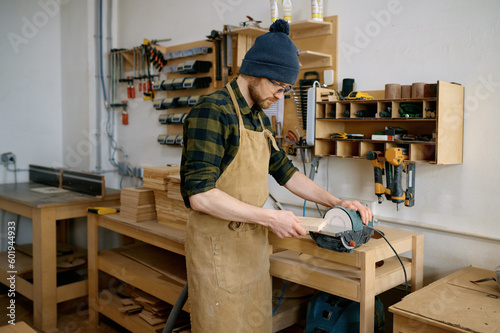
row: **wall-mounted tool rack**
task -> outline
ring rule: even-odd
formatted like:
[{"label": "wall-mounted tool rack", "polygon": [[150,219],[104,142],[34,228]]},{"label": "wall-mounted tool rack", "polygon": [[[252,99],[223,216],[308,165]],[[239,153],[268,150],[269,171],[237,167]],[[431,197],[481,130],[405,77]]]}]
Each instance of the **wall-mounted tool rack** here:
[{"label": "wall-mounted tool rack", "polygon": [[109,81],[110,93],[109,102],[111,107],[123,107],[126,112],[127,102],[118,98],[118,89],[121,89],[126,83],[127,93],[127,99],[133,99],[138,98],[146,100],[154,100],[154,94],[152,87],[152,82],[158,79],[160,71],[164,70],[166,62],[163,55],[166,51],[166,47],[148,43],[131,49],[123,50],[125,49],[114,50],[109,54],[110,64],[110,83]]},{"label": "wall-mounted tool rack", "polygon": [[215,65],[215,56],[214,43],[210,41],[199,41],[196,42],[178,45],[165,48],[165,57],[167,60],[167,65],[164,70],[166,74],[166,80],[161,81],[157,80],[153,85],[156,93],[153,105],[159,112],[167,112],[159,114],[158,122],[166,126],[166,134],[162,133],[157,136],[157,142],[161,144],[172,146],[182,146],[182,126],[184,118],[183,114],[187,114],[191,108],[195,105],[200,96],[208,94],[222,87],[222,82],[216,80]]}]

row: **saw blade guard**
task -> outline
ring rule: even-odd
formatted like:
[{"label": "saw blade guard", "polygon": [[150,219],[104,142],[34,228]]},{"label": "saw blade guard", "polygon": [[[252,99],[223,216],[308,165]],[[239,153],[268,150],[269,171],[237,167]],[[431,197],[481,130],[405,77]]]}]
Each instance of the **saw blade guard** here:
[{"label": "saw blade guard", "polygon": [[[360,214],[356,211],[339,206],[331,207],[324,215],[324,218],[327,222],[321,233],[309,233],[318,246],[339,252],[350,252],[354,249],[369,241],[374,231],[365,227],[362,221]],[[370,221],[369,226],[373,227],[373,221]]]}]

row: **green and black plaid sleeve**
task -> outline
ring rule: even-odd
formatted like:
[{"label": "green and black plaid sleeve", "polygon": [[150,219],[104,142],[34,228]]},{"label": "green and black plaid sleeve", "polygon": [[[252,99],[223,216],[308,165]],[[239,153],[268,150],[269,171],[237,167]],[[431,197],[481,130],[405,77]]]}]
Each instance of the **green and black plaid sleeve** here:
[{"label": "green and black plaid sleeve", "polygon": [[[189,196],[207,191],[214,188],[217,180],[234,158],[239,148],[239,136],[238,119],[227,88],[223,88],[213,93],[202,97],[189,113],[185,120],[183,129],[184,143],[181,162],[181,191],[185,204],[189,207]],[[245,128],[256,131],[263,131],[258,115],[261,115],[265,127],[272,131],[270,120],[260,108],[250,109],[242,95],[234,78],[231,84],[242,115]],[[278,152],[272,147],[269,165],[269,172],[280,185],[284,185],[297,170],[281,148]],[[248,175],[251,177],[251,170]]]}]

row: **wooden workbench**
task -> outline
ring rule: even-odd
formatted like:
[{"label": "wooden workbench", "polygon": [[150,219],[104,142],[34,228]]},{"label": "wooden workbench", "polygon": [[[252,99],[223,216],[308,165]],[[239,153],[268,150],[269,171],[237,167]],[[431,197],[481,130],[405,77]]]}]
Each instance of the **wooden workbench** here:
[{"label": "wooden workbench", "polygon": [[[48,186],[32,183],[21,183],[19,184],[0,184],[0,209],[32,219],[33,245],[33,283],[19,276],[16,279],[16,291],[33,301],[34,313],[34,324],[36,328],[45,331],[57,328],[57,304],[61,302],[87,295],[88,291],[87,280],[60,286],[57,286],[56,239],[56,221],[87,216],[86,208],[90,206],[119,206],[119,190],[107,190],[106,197],[97,197],[68,191],[63,193],[41,193],[33,190]],[[15,269],[8,269],[6,263],[1,263],[0,278],[2,283],[7,283],[8,271],[15,271]]]},{"label": "wooden workbench", "polygon": [[[92,326],[97,327],[100,313],[111,319],[132,332],[145,333],[155,333],[163,328],[164,324],[152,326],[147,323],[136,315],[128,315],[119,311],[120,303],[119,296],[113,294],[111,290],[105,288],[99,293],[98,275],[101,270],[114,278],[144,291],[171,304],[175,303],[185,283],[178,280],[164,278],[158,271],[122,255],[124,247],[108,250],[98,251],[98,230],[104,228],[174,253],[184,255],[184,242],[185,232],[167,225],[159,224],[156,220],[140,222],[136,222],[123,218],[119,214],[101,215],[89,214],[87,223],[89,292],[89,320]],[[301,320],[306,307],[304,300],[300,299],[291,299],[281,305],[273,316],[273,333],[292,325]],[[182,310],[189,312],[188,301]],[[170,269],[176,270],[177,266]]]},{"label": "wooden workbench", "polygon": [[[404,283],[404,274],[400,264],[394,253],[383,238],[373,239],[352,251],[354,253],[341,253],[320,248],[309,236],[300,239],[292,238],[281,239],[270,233],[270,244],[278,248],[288,250],[277,252],[271,255],[271,274],[277,277],[355,301],[360,302],[360,333],[374,332],[375,296],[389,289]],[[411,251],[412,258],[402,258],[413,291],[417,290],[423,286],[423,251],[424,235],[416,233],[384,227],[376,227],[383,232],[398,254]],[[384,261],[383,265],[376,269],[376,262]]]},{"label": "wooden workbench", "polygon": [[471,282],[487,278],[494,278],[494,271],[471,267],[466,267],[439,280],[407,296],[401,301],[391,306],[388,310],[394,314],[393,327],[393,332],[426,332],[433,333],[456,332],[480,332],[489,333],[500,332],[500,289],[495,281],[489,281],[475,284]]}]

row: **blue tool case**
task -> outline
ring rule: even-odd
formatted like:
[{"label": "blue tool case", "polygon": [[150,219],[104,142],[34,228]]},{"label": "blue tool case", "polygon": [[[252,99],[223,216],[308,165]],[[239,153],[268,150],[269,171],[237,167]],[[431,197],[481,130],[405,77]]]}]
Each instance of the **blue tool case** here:
[{"label": "blue tool case", "polygon": [[[305,333],[346,333],[359,332],[360,324],[360,303],[346,299],[323,292],[318,292],[308,302]],[[375,311],[374,315],[375,321],[375,327],[374,332],[384,332],[385,317],[384,306],[377,296],[375,298]]]}]

